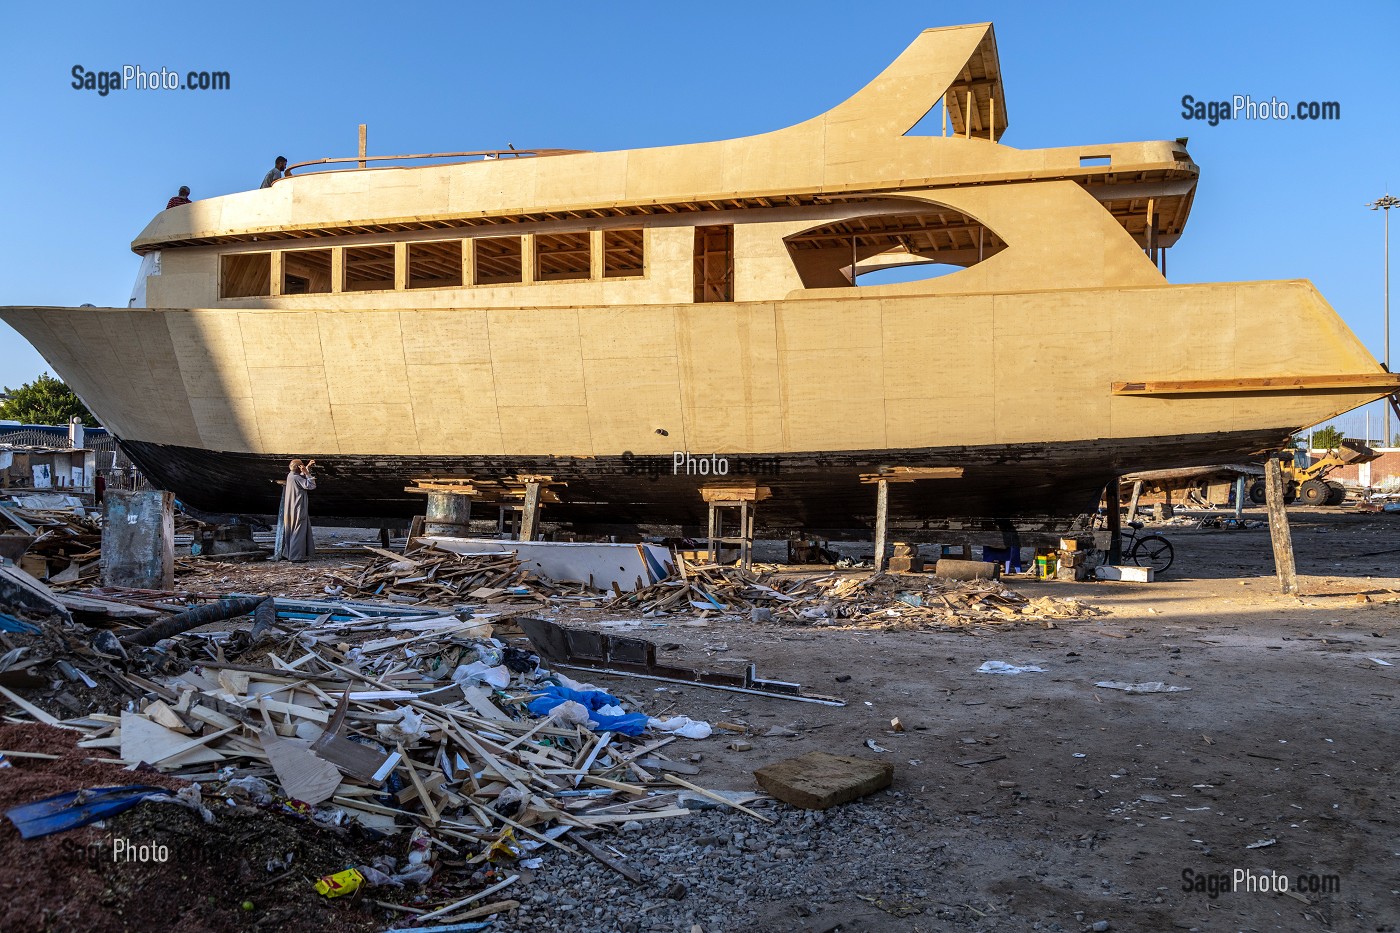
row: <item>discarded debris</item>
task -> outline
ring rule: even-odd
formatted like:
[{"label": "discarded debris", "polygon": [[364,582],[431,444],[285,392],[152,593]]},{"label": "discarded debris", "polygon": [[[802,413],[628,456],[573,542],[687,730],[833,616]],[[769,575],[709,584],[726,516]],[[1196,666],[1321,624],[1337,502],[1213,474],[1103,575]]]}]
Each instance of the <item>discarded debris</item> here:
[{"label": "discarded debris", "polygon": [[1128,693],[1164,693],[1183,692],[1192,688],[1168,685],[1162,682],[1131,683],[1112,681],[1102,681],[1094,684],[1098,688],[1119,690]]},{"label": "discarded debris", "polygon": [[1076,600],[1047,597],[1029,599],[990,579],[954,580],[924,575],[830,573],[816,577],[759,574],[736,567],[713,565],[690,565],[678,557],[678,576],[614,598],[604,607],[612,611],[632,609],[648,614],[679,612],[706,614],[741,614],[753,617],[756,609],[767,609],[777,622],[833,626],[852,625],[879,627],[926,626],[961,627],[976,623],[1030,622],[1058,618],[1074,618],[1093,615],[1096,611]]},{"label": "discarded debris", "polygon": [[1017,666],[1003,661],[990,660],[985,662],[978,668],[976,672],[1004,675],[1015,675],[1034,672],[1044,672],[1044,668],[1032,665]]}]

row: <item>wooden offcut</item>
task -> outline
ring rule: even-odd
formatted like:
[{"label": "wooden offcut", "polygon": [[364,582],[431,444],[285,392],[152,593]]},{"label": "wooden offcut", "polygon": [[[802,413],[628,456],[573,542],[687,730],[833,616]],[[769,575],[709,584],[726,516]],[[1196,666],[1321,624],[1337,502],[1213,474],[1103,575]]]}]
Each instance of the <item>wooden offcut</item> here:
[{"label": "wooden offcut", "polygon": [[893,779],[893,764],[859,757],[837,755],[818,751],[764,766],[753,772],[758,784],[775,798],[794,806],[806,809],[825,809],[854,800],[889,786]]},{"label": "wooden offcut", "polygon": [[996,579],[1000,577],[1001,564],[992,562],[964,560],[949,558],[942,558],[936,562],[934,572],[936,576],[957,580]]}]

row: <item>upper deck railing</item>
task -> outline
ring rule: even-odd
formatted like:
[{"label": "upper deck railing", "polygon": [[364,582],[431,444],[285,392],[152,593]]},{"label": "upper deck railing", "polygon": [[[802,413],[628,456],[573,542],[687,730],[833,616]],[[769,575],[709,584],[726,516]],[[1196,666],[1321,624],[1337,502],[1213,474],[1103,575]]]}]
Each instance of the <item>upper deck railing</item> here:
[{"label": "upper deck railing", "polygon": [[371,156],[361,155],[350,157],[332,157],[296,163],[288,166],[285,177],[294,177],[294,171],[311,166],[328,166],[327,168],[301,172],[302,175],[330,171],[357,170],[388,167],[380,165],[372,166],[368,162],[381,162],[436,159],[451,159],[459,161],[495,161],[508,159],[553,156],[584,153],[592,150],[561,149],[557,148],[529,149],[525,150],[510,148],[506,150],[485,150],[437,153]]}]

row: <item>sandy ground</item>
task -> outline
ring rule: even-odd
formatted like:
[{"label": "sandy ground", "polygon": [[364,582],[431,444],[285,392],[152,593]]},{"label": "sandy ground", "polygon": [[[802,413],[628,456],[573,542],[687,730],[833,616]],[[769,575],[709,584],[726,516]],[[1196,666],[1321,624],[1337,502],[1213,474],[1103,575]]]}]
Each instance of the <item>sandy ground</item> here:
[{"label": "sandy ground", "polygon": [[[1154,584],[1013,582],[1025,595],[1078,595],[1107,614],[1055,627],[989,627],[961,633],[805,629],[676,619],[637,630],[693,664],[754,660],[763,676],[800,681],[812,692],[841,695],[849,705],[836,708],[683,687],[660,694],[647,682],[595,677],[597,683],[695,717],[791,727],[798,737],[751,738],[752,752],[732,752],[718,738],[697,744],[709,787],[750,787],[753,767],[816,749],[889,758],[896,765],[895,787],[851,806],[914,814],[899,840],[856,838],[830,856],[830,868],[855,858],[879,875],[883,851],[927,864],[928,911],[899,918],[862,900],[859,887],[822,893],[823,909],[804,919],[812,897],[769,912],[757,928],[805,930],[1084,929],[1105,918],[1114,930],[1395,930],[1400,922],[1400,812],[1397,808],[1396,698],[1400,693],[1400,555],[1357,556],[1400,546],[1400,517],[1298,508],[1291,512],[1303,597],[1280,596],[1266,530],[1210,531],[1164,526],[1176,546],[1176,565]],[[1206,891],[1209,875],[1239,871],[1286,874],[1293,894]],[[1162,681],[1190,691],[1135,695],[1093,686],[1102,681]],[[1000,677],[974,672],[987,659],[1042,666],[1045,672]],[[810,873],[819,885],[824,874],[820,860]],[[891,718],[900,717],[906,731],[890,731]],[[1185,890],[1187,871],[1202,890]]]},{"label": "sandy ground", "polygon": [[[1177,525],[1161,528],[1176,544],[1176,565],[1156,584],[1071,584],[1012,578],[1006,582],[1026,595],[1077,596],[1103,613],[1086,619],[948,630],[901,631],[768,625],[673,616],[615,629],[655,640],[667,658],[705,667],[755,662],[762,676],[799,681],[811,692],[841,696],[848,705],[835,707],[596,675],[587,677],[648,711],[793,730],[795,737],[751,735],[752,751],[731,751],[728,735],[686,744],[682,752],[702,755],[697,782],[714,789],[752,789],[754,767],[816,749],[884,758],[895,763],[895,785],[814,823],[789,810],[772,832],[736,813],[657,822],[615,842],[644,868],[690,887],[681,903],[662,899],[627,930],[691,932],[692,917],[706,933],[883,933],[946,930],[1111,930],[1396,930],[1400,920],[1400,814],[1397,810],[1396,698],[1400,693],[1400,553],[1362,556],[1400,546],[1400,516],[1299,508],[1291,511],[1303,597],[1279,595],[1266,531],[1201,531]],[[501,918],[496,930],[592,930],[543,906],[532,914]],[[569,877],[582,910],[620,879],[588,861]],[[340,551],[308,565],[247,565],[276,592],[276,581],[331,569],[351,558]],[[1230,890],[1235,871],[1287,876],[1290,895]],[[1189,691],[1135,695],[1093,686],[1103,681],[1162,681]],[[1002,677],[975,672],[986,659],[1038,665],[1045,671]],[[723,840],[736,831],[752,837],[741,850]],[[588,612],[583,624],[604,627],[613,617]],[[701,876],[719,861],[720,883]]]}]

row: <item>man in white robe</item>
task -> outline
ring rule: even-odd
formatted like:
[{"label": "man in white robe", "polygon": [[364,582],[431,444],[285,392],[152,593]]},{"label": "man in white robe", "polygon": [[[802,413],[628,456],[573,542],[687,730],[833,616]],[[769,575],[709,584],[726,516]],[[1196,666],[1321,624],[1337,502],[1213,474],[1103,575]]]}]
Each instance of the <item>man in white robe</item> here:
[{"label": "man in white robe", "polygon": [[284,491],[280,520],[281,530],[279,558],[299,562],[305,561],[314,555],[315,547],[309,515],[309,492],[317,487],[310,470],[316,461],[312,460],[304,464],[300,459],[294,459],[290,463]]}]

